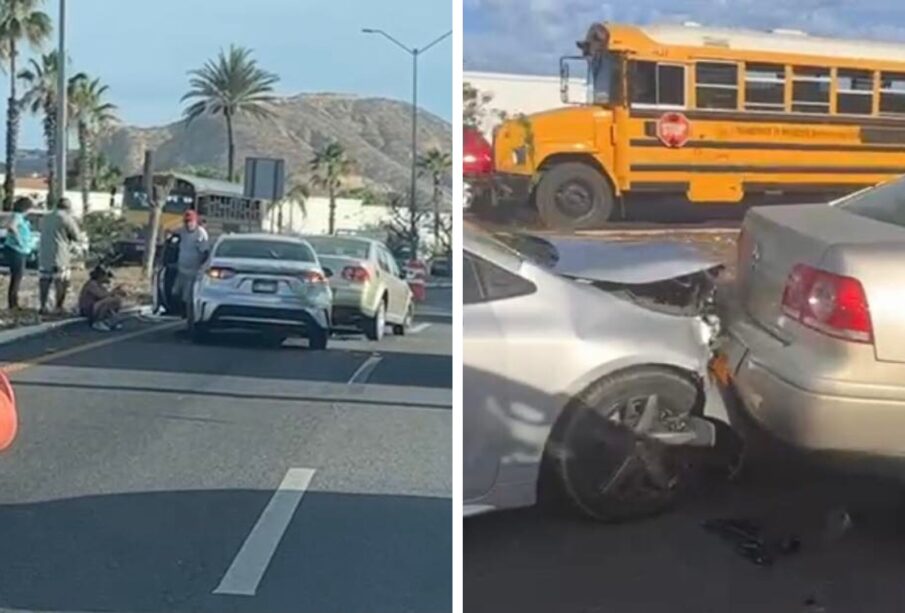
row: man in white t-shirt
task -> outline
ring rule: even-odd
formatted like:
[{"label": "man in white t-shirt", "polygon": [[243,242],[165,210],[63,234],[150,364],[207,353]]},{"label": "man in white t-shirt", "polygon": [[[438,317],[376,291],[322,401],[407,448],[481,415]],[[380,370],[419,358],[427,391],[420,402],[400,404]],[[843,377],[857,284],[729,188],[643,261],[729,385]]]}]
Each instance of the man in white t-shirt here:
[{"label": "man in white t-shirt", "polygon": [[178,273],[173,289],[174,294],[180,296],[188,312],[192,294],[192,287],[201,267],[207,259],[210,250],[209,239],[207,231],[199,225],[197,211],[189,210],[184,213],[184,225],[176,232],[180,239],[177,268]]}]

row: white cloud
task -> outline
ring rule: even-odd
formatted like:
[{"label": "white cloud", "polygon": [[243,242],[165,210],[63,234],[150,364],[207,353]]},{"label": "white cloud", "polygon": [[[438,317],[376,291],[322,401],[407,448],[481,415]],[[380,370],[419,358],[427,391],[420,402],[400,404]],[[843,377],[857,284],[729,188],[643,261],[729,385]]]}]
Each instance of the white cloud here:
[{"label": "white cloud", "polygon": [[631,23],[656,23],[692,20],[706,25],[744,27],[759,29],[796,28],[817,35],[889,40],[905,42],[905,4],[899,0],[796,0],[685,0],[641,0],[602,2],[591,0],[464,0],[466,11],[464,49],[466,70],[497,70],[527,73],[556,73],[560,56],[577,52],[575,42],[584,36],[589,25],[597,21],[615,21]]}]

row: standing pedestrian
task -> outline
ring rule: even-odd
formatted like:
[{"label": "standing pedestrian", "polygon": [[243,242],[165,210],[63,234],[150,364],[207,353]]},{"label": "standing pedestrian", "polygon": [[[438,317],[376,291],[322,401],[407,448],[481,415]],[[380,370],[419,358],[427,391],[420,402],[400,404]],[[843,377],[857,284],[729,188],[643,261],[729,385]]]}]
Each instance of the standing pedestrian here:
[{"label": "standing pedestrian", "polygon": [[18,295],[22,279],[24,275],[27,261],[33,249],[33,238],[31,226],[25,215],[34,205],[28,197],[21,197],[14,202],[12,215],[6,225],[6,236],[4,242],[5,255],[9,266],[10,274],[8,293],[8,309],[14,311],[19,309]]},{"label": "standing pedestrian", "polygon": [[55,304],[57,313],[63,311],[71,277],[72,255],[76,247],[83,239],[82,231],[71,213],[72,208],[71,201],[61,197],[55,210],[46,215],[41,225],[41,231],[39,257],[40,279],[40,312],[45,314],[52,284],[55,292]]},{"label": "standing pedestrian", "polygon": [[184,313],[187,318],[190,312],[193,285],[201,267],[207,259],[210,247],[208,233],[199,223],[197,212],[190,209],[185,212],[183,220],[183,227],[176,233],[179,237],[179,248],[177,266],[178,273],[173,290],[174,294],[179,296],[184,306]]}]

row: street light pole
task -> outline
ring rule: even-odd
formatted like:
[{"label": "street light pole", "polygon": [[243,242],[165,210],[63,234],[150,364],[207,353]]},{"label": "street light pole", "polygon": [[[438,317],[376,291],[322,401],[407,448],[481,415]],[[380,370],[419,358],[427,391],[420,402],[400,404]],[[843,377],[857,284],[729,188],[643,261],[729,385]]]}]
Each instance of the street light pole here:
[{"label": "street light pole", "polygon": [[417,183],[417,108],[418,60],[425,52],[451,35],[451,31],[442,35],[420,49],[416,47],[410,47],[404,44],[386,32],[379,29],[363,28],[362,32],[366,34],[376,34],[381,35],[412,56],[412,156],[410,198],[411,230],[413,237],[417,235],[416,213],[417,209],[416,195]]},{"label": "street light pole", "polygon": [[417,245],[421,242],[414,237],[419,237],[417,219],[417,200],[416,196],[417,182],[417,82],[419,49],[413,48],[412,52],[413,74],[412,111],[412,153],[410,205],[410,232],[414,242],[413,248],[412,259],[418,259],[417,255]]},{"label": "street light pole", "polygon": [[[58,74],[57,112],[57,140],[55,185],[49,186],[50,192],[55,198],[61,198],[65,196],[67,164],[66,159],[67,154],[68,112],[66,63],[66,0],[60,0],[59,25]],[[57,202],[50,202],[51,207],[55,207]]]}]

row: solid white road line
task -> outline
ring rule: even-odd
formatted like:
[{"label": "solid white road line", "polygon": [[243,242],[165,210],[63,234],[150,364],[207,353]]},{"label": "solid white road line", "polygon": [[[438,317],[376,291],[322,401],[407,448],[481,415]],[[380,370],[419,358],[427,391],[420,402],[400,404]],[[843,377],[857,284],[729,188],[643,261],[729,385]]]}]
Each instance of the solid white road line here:
[{"label": "solid white road line", "polygon": [[264,510],[213,594],[254,596],[258,586],[297,508],[315,473],[315,469],[303,468],[293,468],[288,471],[279,487]]},{"label": "solid white road line", "polygon": [[408,330],[408,334],[417,334],[424,331],[432,325],[427,323],[426,323],[422,323],[414,326]]},{"label": "solid white road line", "polygon": [[366,383],[371,374],[383,358],[377,354],[373,354],[357,369],[348,382],[348,384],[362,384]]}]

